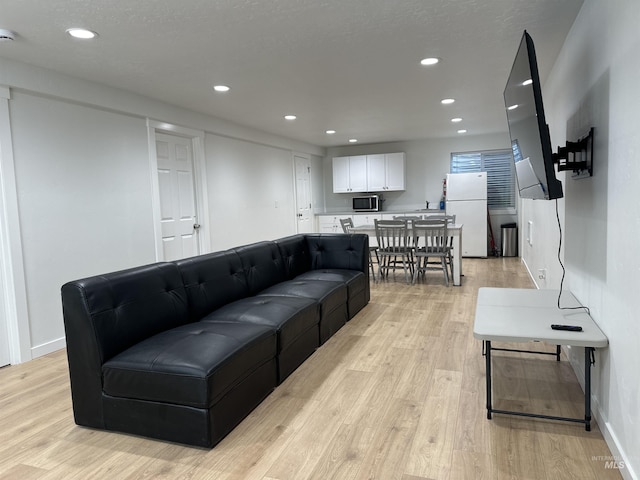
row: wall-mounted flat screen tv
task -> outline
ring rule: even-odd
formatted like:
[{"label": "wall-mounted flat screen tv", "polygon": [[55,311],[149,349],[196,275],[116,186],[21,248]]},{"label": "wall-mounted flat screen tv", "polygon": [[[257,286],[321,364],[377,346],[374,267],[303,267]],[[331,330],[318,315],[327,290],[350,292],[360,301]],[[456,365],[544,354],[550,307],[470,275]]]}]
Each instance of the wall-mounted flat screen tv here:
[{"label": "wall-mounted flat screen tv", "polygon": [[562,183],[556,178],[549,131],[544,112],[540,81],[534,45],[531,37],[525,30],[504,91],[504,98],[519,191],[522,198],[539,199],[555,199],[563,197]]}]

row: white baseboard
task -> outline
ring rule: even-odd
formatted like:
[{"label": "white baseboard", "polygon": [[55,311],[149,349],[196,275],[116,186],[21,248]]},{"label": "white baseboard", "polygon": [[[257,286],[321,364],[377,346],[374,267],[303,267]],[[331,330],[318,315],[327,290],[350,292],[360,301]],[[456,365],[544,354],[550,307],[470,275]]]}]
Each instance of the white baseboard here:
[{"label": "white baseboard", "polygon": [[592,408],[593,414],[607,444],[611,452],[611,457],[606,459],[602,459],[603,468],[610,468],[617,469],[621,475],[626,480],[639,480],[633,467],[630,462],[629,456],[619,446],[620,444],[609,422],[604,421],[601,410],[597,402],[593,403],[594,400],[592,396],[592,405],[597,408]]},{"label": "white baseboard", "polygon": [[534,284],[536,289],[540,289],[535,277],[532,273],[526,261],[523,257],[521,257],[521,261],[524,265],[530,277]]},{"label": "white baseboard", "polygon": [[[621,447],[614,430],[612,429],[612,425],[606,420],[597,396],[591,394],[591,410],[593,418],[598,425],[605,441],[611,452],[611,456],[593,458],[589,460],[599,463],[603,469],[613,469],[618,470],[622,477],[626,480],[639,480],[630,461],[629,457]],[[584,359],[581,347],[579,353],[572,350],[572,346],[564,346],[565,351],[583,392],[585,391]],[[596,363],[599,359],[596,355]]]},{"label": "white baseboard", "polygon": [[66,347],[66,341],[65,337],[63,337],[47,343],[32,347],[31,352],[33,359],[49,354]]}]

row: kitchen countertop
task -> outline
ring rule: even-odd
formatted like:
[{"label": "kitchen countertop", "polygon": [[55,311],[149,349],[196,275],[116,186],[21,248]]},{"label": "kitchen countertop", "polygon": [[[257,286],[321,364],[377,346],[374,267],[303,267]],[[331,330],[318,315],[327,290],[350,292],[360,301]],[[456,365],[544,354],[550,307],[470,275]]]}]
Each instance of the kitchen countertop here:
[{"label": "kitchen countertop", "polygon": [[356,212],[352,210],[346,210],[329,212],[315,213],[315,215],[360,215],[383,214],[426,214],[426,213],[433,214],[443,214],[446,212],[444,210],[436,209],[405,209],[401,210],[389,210],[366,212]]}]

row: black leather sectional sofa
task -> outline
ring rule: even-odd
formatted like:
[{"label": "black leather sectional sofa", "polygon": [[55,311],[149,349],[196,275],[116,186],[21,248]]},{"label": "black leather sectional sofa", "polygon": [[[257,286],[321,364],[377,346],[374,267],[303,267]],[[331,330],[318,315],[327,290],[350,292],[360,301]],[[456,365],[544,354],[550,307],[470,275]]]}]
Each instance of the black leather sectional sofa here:
[{"label": "black leather sectional sofa", "polygon": [[250,245],[173,262],[164,262],[69,282],[61,288],[74,415],[77,425],[123,432],[202,447],[213,447],[308,357],[370,301],[367,235],[305,234]]}]

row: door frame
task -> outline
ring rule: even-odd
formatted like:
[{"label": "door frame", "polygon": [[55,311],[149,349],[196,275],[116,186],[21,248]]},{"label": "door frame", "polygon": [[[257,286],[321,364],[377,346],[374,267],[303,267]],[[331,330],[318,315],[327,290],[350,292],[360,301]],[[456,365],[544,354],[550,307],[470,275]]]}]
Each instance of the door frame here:
[{"label": "door frame", "polygon": [[8,87],[0,86],[0,261],[0,289],[2,314],[0,318],[4,323],[0,328],[6,328],[9,351],[9,360],[11,364],[18,364],[32,359],[26,284],[23,256],[16,178],[9,109],[10,91]]},{"label": "door frame", "polygon": [[191,139],[193,161],[194,185],[197,213],[197,221],[201,226],[198,233],[198,246],[200,254],[209,253],[211,243],[211,230],[209,226],[209,215],[206,172],[206,161],[204,153],[204,143],[205,135],[204,131],[197,130],[147,118],[148,141],[152,196],[152,204],[155,252],[156,261],[164,261],[164,253],[162,243],[160,196],[156,146],[156,133],[172,135]]}]

